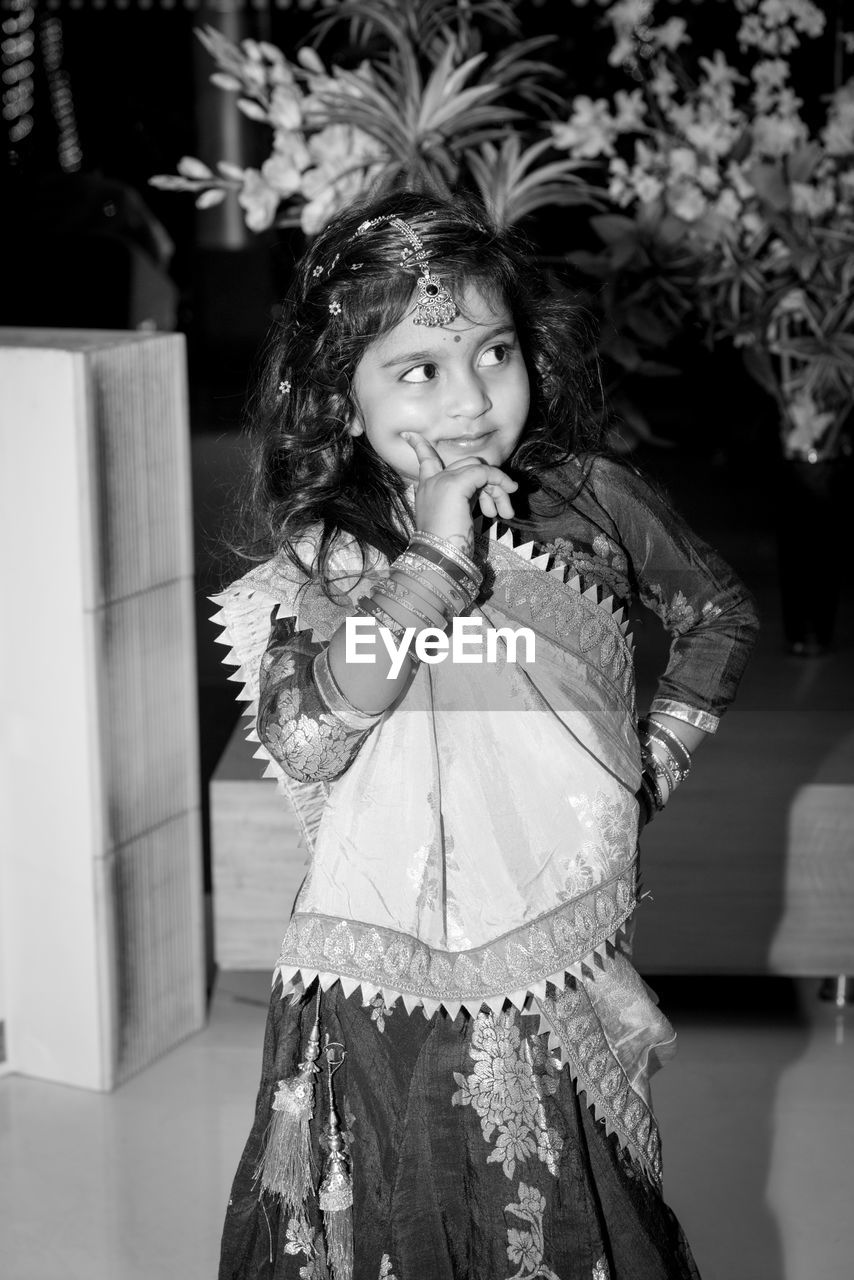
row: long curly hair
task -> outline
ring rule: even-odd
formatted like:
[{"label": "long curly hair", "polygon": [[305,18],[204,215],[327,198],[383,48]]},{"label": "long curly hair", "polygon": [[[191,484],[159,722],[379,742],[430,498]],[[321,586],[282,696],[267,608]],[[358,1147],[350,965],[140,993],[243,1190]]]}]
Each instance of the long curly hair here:
[{"label": "long curly hair", "polygon": [[[599,453],[605,428],[587,319],[579,306],[550,290],[536,261],[518,236],[489,226],[480,207],[463,198],[452,203],[425,194],[399,193],[348,209],[331,222],[303,256],[268,345],[261,378],[250,406],[251,464],[240,513],[246,536],[240,553],[257,560],[280,552],[330,594],[329,560],[341,535],[350,535],[361,550],[363,569],[374,547],[392,559],[406,547],[405,516],[414,517],[406,497],[406,482],[375,452],[364,433],[354,437],[349,428],[358,410],[353,387],[358,364],[369,345],[395,327],[411,308],[420,268],[400,231],[385,220],[364,228],[364,224],[396,216],[408,222],[423,242],[431,269],[458,299],[473,285],[490,301],[502,300],[511,310],[529,376],[531,395],[529,418],[515,450],[502,467],[521,484],[513,499],[519,517],[510,523],[525,527],[528,495],[540,491],[565,504],[567,495],[549,487],[546,473],[580,454]],[[322,530],[310,565],[294,549],[302,537]]]}]

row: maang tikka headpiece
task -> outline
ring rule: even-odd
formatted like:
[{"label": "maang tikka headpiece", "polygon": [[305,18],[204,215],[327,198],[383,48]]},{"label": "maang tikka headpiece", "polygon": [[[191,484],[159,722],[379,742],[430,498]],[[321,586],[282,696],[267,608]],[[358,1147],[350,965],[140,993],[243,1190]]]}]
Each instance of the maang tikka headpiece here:
[{"label": "maang tikka headpiece", "polygon": [[358,236],[375,226],[387,222],[397,228],[410,244],[402,253],[401,262],[406,265],[412,257],[421,269],[421,275],[417,283],[417,294],[414,319],[415,324],[433,327],[448,324],[460,313],[448,289],[444,286],[440,277],[431,273],[428,263],[428,255],[420,238],[411,226],[400,217],[392,215],[365,221],[357,229]]}]

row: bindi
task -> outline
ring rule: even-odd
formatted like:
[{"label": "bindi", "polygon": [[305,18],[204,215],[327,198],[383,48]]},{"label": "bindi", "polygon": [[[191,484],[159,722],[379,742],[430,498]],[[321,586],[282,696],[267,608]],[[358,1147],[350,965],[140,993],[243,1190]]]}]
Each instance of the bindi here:
[{"label": "bindi", "polygon": [[454,339],[455,343],[459,343],[461,340],[461,335],[457,334],[458,335],[454,335]]}]

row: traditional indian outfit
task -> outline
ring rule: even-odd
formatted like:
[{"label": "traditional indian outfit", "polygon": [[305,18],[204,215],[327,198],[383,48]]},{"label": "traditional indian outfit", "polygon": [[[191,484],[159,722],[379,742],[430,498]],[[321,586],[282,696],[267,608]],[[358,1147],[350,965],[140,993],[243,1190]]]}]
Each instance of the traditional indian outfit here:
[{"label": "traditional indian outfit", "polygon": [[[711,733],[734,695],[757,629],[750,597],[735,575],[631,468],[603,458],[573,462],[549,477],[568,499],[557,515],[531,500],[534,533],[478,519],[475,558],[484,569],[484,587],[468,616],[499,630],[491,660],[423,662],[399,702],[380,715],[366,715],[342,696],[326,661],[328,640],[390,565],[378,551],[363,573],[353,543],[342,542],[334,557],[335,603],[280,556],[253,570],[217,598],[230,663],[238,665],[261,756],[296,810],[311,857],[276,963],[255,1120],[234,1184],[224,1230],[220,1279],[318,1280],[330,1274],[317,1196],[328,1093],[321,1072],[310,1134],[312,1185],[300,1210],[259,1179],[285,1083],[298,1072],[318,1009],[321,1032],[345,1053],[332,1085],[352,1168],[353,1280],[674,1280],[698,1275],[680,1227],[662,1199],[660,1140],[650,1101],[649,1076],[674,1049],[675,1033],[631,963],[631,938],[637,901],[640,762],[629,610],[636,598],[655,611],[672,636],[669,660],[651,707]],[[534,633],[536,653],[516,642],[509,633],[523,627]]]}]

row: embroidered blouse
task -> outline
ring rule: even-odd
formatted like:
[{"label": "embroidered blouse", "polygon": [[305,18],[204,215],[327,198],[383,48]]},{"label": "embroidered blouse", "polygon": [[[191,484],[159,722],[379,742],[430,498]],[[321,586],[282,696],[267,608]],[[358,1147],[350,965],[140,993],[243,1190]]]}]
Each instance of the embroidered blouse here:
[{"label": "embroidered blouse", "polygon": [[[656,614],[672,638],[668,663],[659,681],[650,710],[668,714],[712,734],[734,696],[759,628],[752,598],[732,569],[698,537],[649,484],[628,467],[603,458],[595,458],[580,489],[579,462],[549,476],[571,499],[559,515],[538,513],[533,499],[536,551],[550,553],[553,562],[566,564],[579,576],[585,589],[594,586],[615,599],[614,608],[639,602]],[[262,742],[289,777],[305,782],[332,781],[344,773],[384,714],[368,715],[352,705],[337,687],[326,660],[327,644],[296,628],[294,618],[274,619],[261,669],[258,731]]]}]

